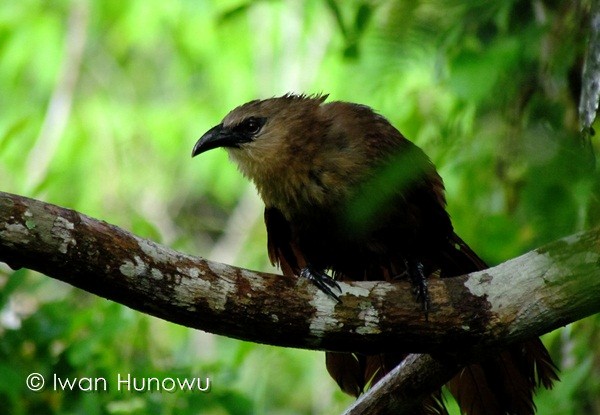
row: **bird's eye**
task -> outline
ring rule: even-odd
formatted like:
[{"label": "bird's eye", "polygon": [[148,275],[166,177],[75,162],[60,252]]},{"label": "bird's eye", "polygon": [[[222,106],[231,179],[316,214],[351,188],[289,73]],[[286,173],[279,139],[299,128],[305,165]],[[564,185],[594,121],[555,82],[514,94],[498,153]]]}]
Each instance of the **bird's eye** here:
[{"label": "bird's eye", "polygon": [[246,134],[253,135],[259,132],[264,124],[264,118],[260,118],[250,117],[242,122],[239,126],[241,131]]}]

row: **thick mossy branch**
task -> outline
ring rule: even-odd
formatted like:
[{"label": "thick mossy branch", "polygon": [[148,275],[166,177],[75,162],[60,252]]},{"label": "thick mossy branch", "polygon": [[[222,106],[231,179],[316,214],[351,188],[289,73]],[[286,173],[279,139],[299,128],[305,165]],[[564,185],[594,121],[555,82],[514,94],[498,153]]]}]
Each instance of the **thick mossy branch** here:
[{"label": "thick mossy branch", "polygon": [[407,283],[370,282],[340,283],[343,291],[341,304],[333,301],[306,281],[246,270],[187,255],[138,237],[119,228],[70,210],[27,198],[0,192],[0,260],[15,268],[24,267],[35,270],[90,292],[175,323],[244,340],[282,346],[322,350],[376,352],[392,351],[425,352],[459,350],[468,345],[487,345],[508,343],[536,336],[600,311],[600,233],[598,229],[568,237],[484,271],[449,279],[432,278],[429,284],[432,304],[427,322]]}]

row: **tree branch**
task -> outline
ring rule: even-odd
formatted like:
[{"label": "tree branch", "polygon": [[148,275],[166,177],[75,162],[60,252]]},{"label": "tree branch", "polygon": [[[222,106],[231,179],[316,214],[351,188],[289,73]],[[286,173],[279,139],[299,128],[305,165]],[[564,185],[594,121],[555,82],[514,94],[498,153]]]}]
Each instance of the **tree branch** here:
[{"label": "tree branch", "polygon": [[0,260],[14,267],[30,268],[90,292],[175,323],[235,338],[280,346],[335,351],[383,352],[387,351],[428,352],[462,348],[466,345],[509,343],[536,336],[600,311],[600,229],[568,237],[487,270],[449,279],[432,278],[429,286],[433,304],[427,322],[407,283],[366,282],[340,283],[343,291],[341,304],[333,301],[306,281],[246,270],[187,255],[138,237],[117,227],[73,211],[35,200],[0,192]]},{"label": "tree branch", "polygon": [[446,357],[441,359],[427,354],[411,354],[376,384],[365,394],[360,397],[343,415],[387,414],[391,413],[403,415],[413,415],[423,400],[453,378],[463,365],[456,360]]},{"label": "tree branch", "polygon": [[[0,192],[0,260],[15,268],[26,267],[138,310],[178,324],[244,340],[281,346],[321,350],[372,353],[398,351],[425,353],[475,351],[532,338],[600,311],[600,229],[572,235],[487,270],[449,279],[430,278],[429,287],[432,303],[427,322],[408,282],[367,282],[339,283],[343,291],[341,304],[333,301],[307,281],[241,269],[180,253],[78,212],[20,196]],[[460,367],[459,363],[426,355],[412,355],[346,412],[352,415],[371,413],[373,408],[392,408],[399,413],[411,413],[410,404],[444,384]]]}]

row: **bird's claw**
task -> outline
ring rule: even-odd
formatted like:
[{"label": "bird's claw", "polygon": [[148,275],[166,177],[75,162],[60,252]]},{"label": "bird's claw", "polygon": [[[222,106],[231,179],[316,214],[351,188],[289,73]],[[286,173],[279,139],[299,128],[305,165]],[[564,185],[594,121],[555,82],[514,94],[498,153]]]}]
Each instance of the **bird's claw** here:
[{"label": "bird's claw", "polygon": [[417,301],[421,301],[422,307],[425,314],[425,319],[428,320],[428,315],[430,307],[430,299],[428,291],[428,286],[426,277],[424,273],[423,264],[417,261],[416,262],[410,261],[408,265],[408,273],[410,278],[413,285],[413,291],[416,297]]},{"label": "bird's claw", "polygon": [[330,277],[323,271],[316,270],[310,267],[305,267],[300,271],[300,276],[309,280],[323,292],[338,302],[341,302],[339,296],[333,292],[333,288],[341,293],[342,293],[341,288],[337,282]]}]

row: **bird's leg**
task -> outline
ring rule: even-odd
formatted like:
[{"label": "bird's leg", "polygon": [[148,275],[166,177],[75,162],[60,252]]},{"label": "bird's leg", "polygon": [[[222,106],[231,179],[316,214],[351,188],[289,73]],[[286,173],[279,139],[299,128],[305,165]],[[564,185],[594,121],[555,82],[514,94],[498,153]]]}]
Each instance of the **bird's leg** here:
[{"label": "bird's leg", "polygon": [[407,271],[413,287],[413,292],[415,293],[417,301],[421,301],[426,320],[428,319],[428,314],[430,306],[430,299],[428,291],[427,279],[424,273],[424,266],[420,261],[408,260],[407,263]]},{"label": "bird's leg", "polygon": [[332,289],[335,289],[341,293],[342,291],[338,283],[321,270],[316,270],[309,265],[300,271],[300,276],[309,280],[322,291],[330,297],[334,299],[338,302],[341,302],[339,296],[334,293]]}]

